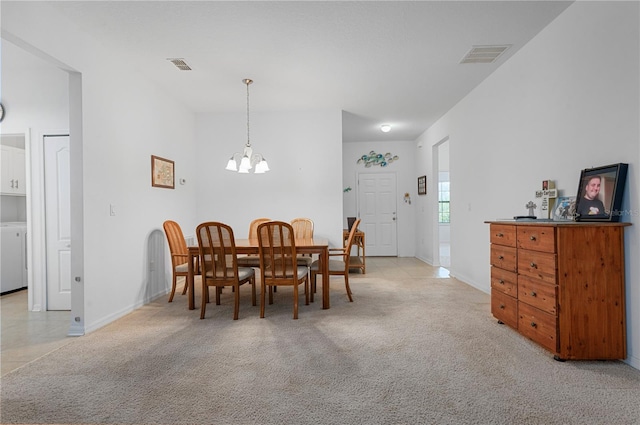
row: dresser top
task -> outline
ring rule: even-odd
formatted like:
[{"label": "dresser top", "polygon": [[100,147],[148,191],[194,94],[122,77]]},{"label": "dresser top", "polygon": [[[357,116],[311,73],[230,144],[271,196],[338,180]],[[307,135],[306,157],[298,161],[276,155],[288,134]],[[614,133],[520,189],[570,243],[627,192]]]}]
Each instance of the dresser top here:
[{"label": "dresser top", "polygon": [[523,226],[538,226],[561,227],[590,226],[607,226],[622,227],[631,226],[632,223],[624,222],[588,222],[580,221],[582,222],[568,221],[555,221],[544,219],[498,219],[496,220],[491,220],[485,221],[485,223],[492,224],[514,225]]}]

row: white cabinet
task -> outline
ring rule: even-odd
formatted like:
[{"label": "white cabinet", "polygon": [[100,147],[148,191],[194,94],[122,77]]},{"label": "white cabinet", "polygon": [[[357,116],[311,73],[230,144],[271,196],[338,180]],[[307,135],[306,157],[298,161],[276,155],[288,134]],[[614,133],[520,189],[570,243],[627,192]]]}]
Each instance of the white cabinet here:
[{"label": "white cabinet", "polygon": [[26,246],[26,226],[22,225],[3,225],[0,228],[1,233],[0,238],[2,255],[0,268],[0,293],[3,293],[27,287],[27,277]]},{"label": "white cabinet", "polygon": [[25,150],[23,149],[10,146],[0,145],[1,150],[0,153],[1,168],[0,185],[0,192],[4,195],[11,195],[26,196],[26,175]]}]

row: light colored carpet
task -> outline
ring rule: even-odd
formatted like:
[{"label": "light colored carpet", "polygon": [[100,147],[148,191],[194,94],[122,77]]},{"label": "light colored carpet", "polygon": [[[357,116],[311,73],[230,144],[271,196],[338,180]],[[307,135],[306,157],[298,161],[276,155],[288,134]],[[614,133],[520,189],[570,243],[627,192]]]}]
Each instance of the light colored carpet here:
[{"label": "light colored carpet", "polygon": [[[640,372],[619,361],[556,362],[550,354],[491,317],[489,296],[454,279],[430,277],[434,270],[416,260],[372,259],[367,275],[351,274],[355,303],[348,302],[341,279],[332,280],[331,310],[322,310],[320,300],[306,307],[302,295],[299,320],[292,320],[291,288],[279,288],[273,305],[267,306],[265,319],[259,319],[259,307],[251,307],[249,287],[243,286],[239,321],[232,321],[232,293],[226,289],[220,306],[209,304],[206,320],[199,320],[199,310],[187,311],[186,297],[177,295],[173,304],[161,299],[96,332],[80,338],[2,378],[0,423],[138,424],[640,424]],[[385,265],[400,267],[390,274]]]}]

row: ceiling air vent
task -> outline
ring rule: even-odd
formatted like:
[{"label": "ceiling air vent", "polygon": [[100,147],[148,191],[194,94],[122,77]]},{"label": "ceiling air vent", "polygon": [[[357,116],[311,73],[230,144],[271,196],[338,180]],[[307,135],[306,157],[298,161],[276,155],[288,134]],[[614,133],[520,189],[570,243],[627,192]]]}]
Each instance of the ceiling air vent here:
[{"label": "ceiling air vent", "polygon": [[168,60],[172,63],[179,69],[183,71],[193,70],[192,69],[182,58],[170,58],[166,60]]},{"label": "ceiling air vent", "polygon": [[460,62],[461,64],[470,63],[492,63],[496,61],[511,45],[482,45],[478,46],[472,46],[471,50],[466,54]]}]

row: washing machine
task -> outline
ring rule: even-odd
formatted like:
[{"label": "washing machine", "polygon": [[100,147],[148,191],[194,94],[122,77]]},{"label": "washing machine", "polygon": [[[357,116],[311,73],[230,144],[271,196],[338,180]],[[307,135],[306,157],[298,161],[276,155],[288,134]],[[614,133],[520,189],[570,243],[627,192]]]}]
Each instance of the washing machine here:
[{"label": "washing machine", "polygon": [[26,229],[26,223],[22,222],[10,222],[6,223],[0,223],[0,256],[1,260],[0,269],[0,294],[12,292],[27,287],[27,257],[26,253],[27,245],[26,238],[27,234]]}]

